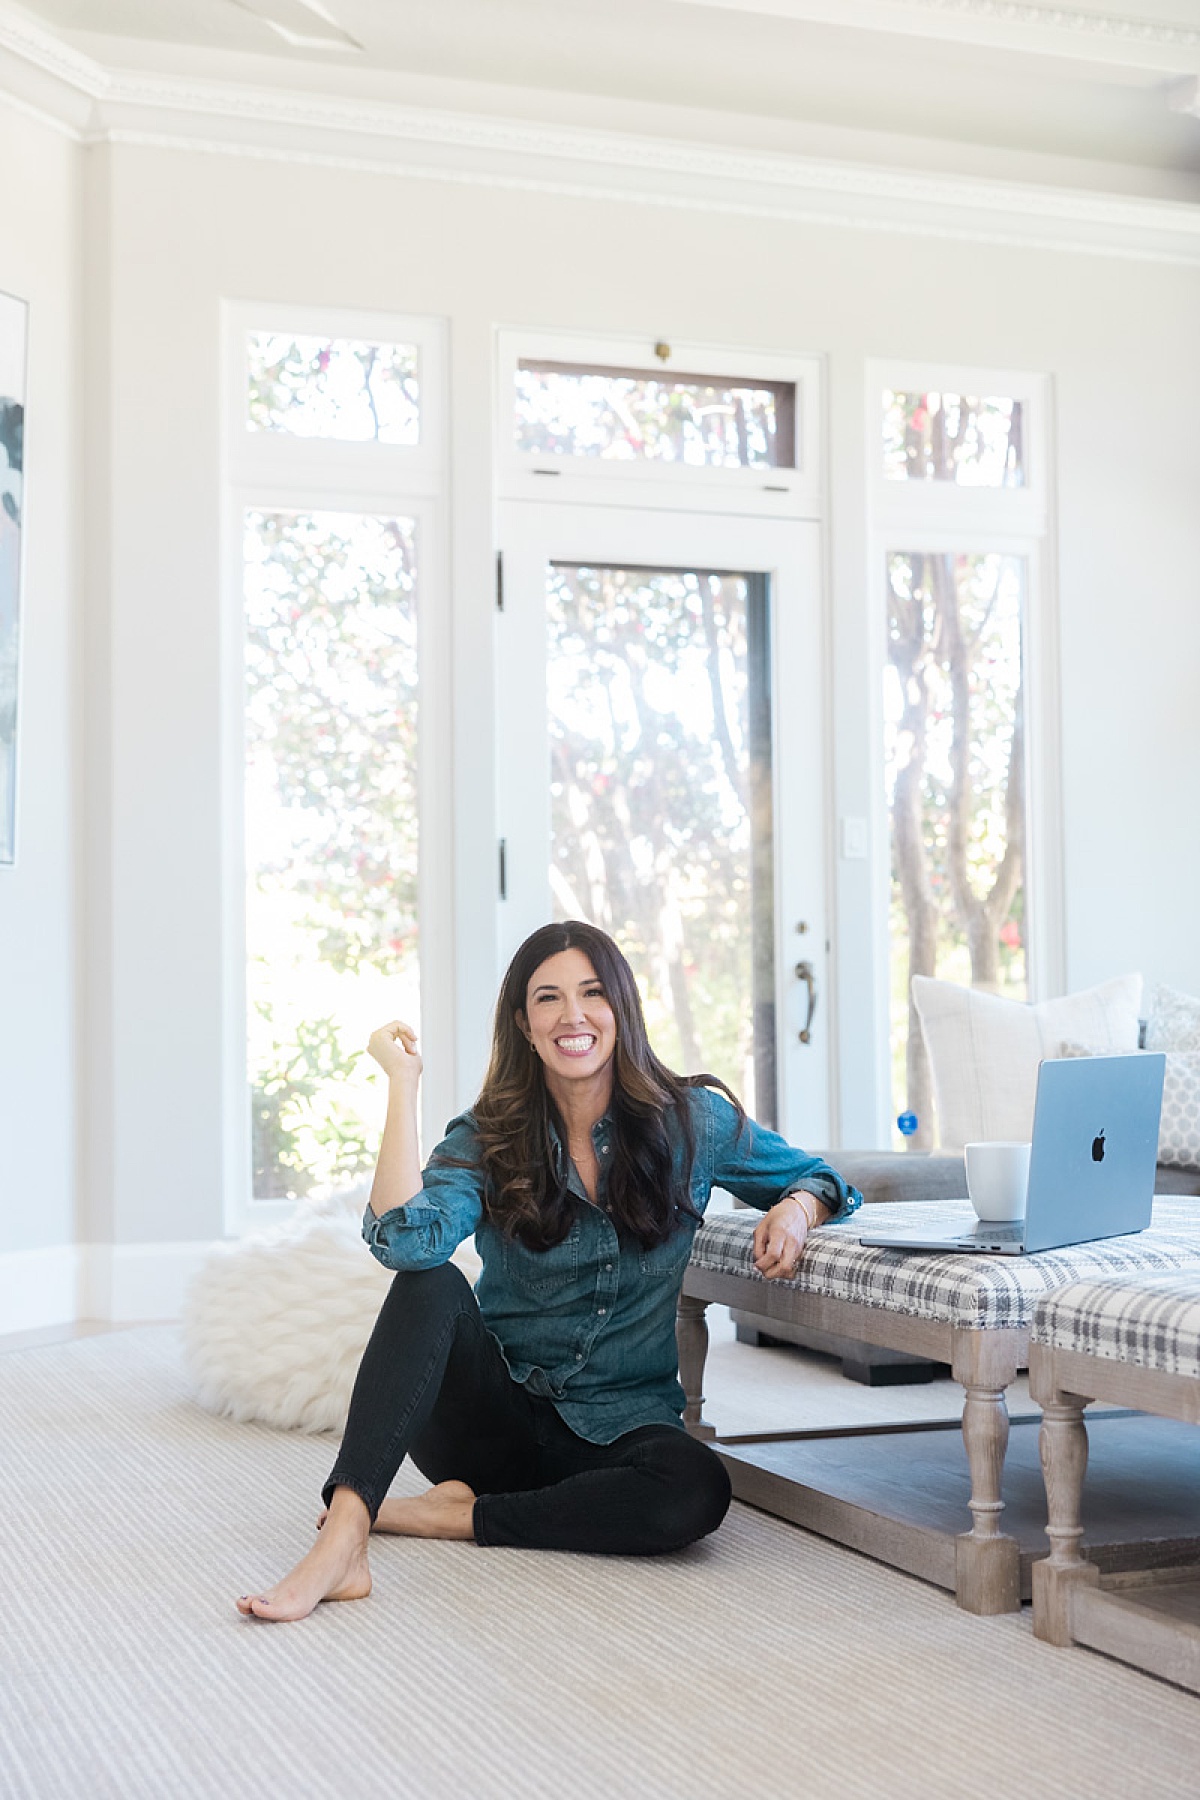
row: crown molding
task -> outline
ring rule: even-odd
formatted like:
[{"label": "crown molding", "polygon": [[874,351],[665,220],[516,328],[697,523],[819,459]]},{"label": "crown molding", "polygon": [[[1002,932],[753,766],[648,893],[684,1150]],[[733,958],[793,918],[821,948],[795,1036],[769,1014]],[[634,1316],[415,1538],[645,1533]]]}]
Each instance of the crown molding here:
[{"label": "crown molding", "polygon": [[55,77],[77,92],[91,98],[98,98],[105,92],[108,82],[107,71],[92,58],[78,51],[22,13],[5,7],[0,13],[0,47],[45,73]]},{"label": "crown molding", "polygon": [[792,188],[978,208],[986,211],[1125,225],[1141,222],[1168,229],[1195,210],[1179,202],[1147,200],[969,176],[945,175],[706,144],[693,140],[662,138],[392,103],[363,103],[334,96],[115,73],[100,117],[89,135],[91,141],[117,140],[116,133],[140,127],[126,112],[156,113],[159,142],[171,133],[162,129],[168,116],[184,113],[215,120],[287,128],[294,133],[297,152],[311,143],[313,133],[423,145],[440,149],[632,169],[773,188]]},{"label": "crown molding", "polygon": [[[541,162],[573,162],[753,185],[896,200],[1098,224],[1200,230],[1200,209],[1177,202],[1147,200],[967,176],[945,175],[710,145],[698,142],[416,107],[399,103],[362,103],[333,96],[117,73],[112,79],[106,111],[127,107],[165,114],[191,113],[212,119],[290,127],[310,143],[313,132],[424,145],[428,147],[524,157]],[[98,125],[92,139],[131,142],[128,120]],[[160,131],[155,141],[164,146],[169,135]]]},{"label": "crown molding", "polygon": [[[390,157],[282,146],[231,137],[223,139],[114,127],[106,131],[102,141],[140,149],[171,150],[415,180],[426,180],[629,205],[652,206],[877,232],[887,232],[1013,248],[1085,254],[1200,269],[1200,207],[1079,195],[1063,190],[1035,190],[828,164],[805,164],[787,159],[789,179],[773,169],[773,181],[747,179],[735,156],[693,155],[690,146],[679,146],[674,168],[669,166],[670,147],[639,139],[622,146],[623,157],[609,156],[602,167],[541,155],[522,166],[502,165],[494,147],[484,156],[464,161],[438,155],[434,139],[421,140],[431,155],[418,159],[403,153]],[[637,144],[656,154],[656,167],[648,172],[649,157],[638,155]],[[612,177],[628,168],[627,180]]]},{"label": "crown molding", "polygon": [[722,11],[795,20],[985,46],[1003,45],[1035,56],[1072,54],[1090,60],[1112,61],[1137,50],[1139,65],[1164,60],[1168,68],[1200,51],[1200,29],[1187,25],[1080,7],[1039,4],[1034,0],[683,0],[687,3]]},{"label": "crown molding", "polygon": [[[1016,247],[1054,249],[1200,266],[1200,206],[982,178],[907,170],[564,125],[306,92],[127,71],[107,71],[7,12],[0,11],[0,47],[69,88],[68,126],[75,126],[82,93],[91,100],[81,134],[84,143],[174,150],[515,189],[644,205],[648,204],[951,238]],[[16,96],[45,113],[47,84],[42,79],[36,92]]]},{"label": "crown molding", "polygon": [[954,14],[993,23],[1025,25],[1041,29],[1110,37],[1124,41],[1187,49],[1200,48],[1200,30],[1110,13],[1019,2],[1015,0],[889,0],[889,4],[904,4],[942,15]]}]

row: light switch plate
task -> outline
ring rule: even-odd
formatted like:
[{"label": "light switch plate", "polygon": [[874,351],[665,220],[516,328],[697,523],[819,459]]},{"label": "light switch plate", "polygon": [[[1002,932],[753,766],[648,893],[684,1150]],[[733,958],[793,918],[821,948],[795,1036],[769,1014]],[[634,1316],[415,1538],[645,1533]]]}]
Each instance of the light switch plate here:
[{"label": "light switch plate", "polygon": [[841,820],[841,855],[843,859],[851,860],[864,859],[868,856],[868,821],[863,817],[843,816]]}]

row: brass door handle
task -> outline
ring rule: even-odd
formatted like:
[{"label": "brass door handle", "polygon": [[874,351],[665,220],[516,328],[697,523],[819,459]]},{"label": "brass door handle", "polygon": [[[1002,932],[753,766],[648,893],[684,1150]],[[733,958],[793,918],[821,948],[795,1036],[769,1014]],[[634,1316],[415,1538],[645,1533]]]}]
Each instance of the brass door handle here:
[{"label": "brass door handle", "polygon": [[799,1040],[807,1045],[811,1040],[811,1027],[817,1004],[817,988],[813,963],[808,960],[802,960],[796,964],[796,978],[807,986],[808,1002],[807,1015],[804,1027],[799,1032]]}]

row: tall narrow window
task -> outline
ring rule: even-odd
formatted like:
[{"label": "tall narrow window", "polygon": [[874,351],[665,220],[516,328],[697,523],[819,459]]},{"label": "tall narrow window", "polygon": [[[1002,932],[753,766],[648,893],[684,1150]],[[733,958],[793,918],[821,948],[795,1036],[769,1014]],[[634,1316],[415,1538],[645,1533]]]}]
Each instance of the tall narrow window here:
[{"label": "tall narrow window", "polygon": [[891,1115],[915,1114],[914,1148],[937,1143],[934,1094],[911,987],[916,974],[946,979],[1015,999],[1028,998],[1041,914],[1031,900],[1030,854],[1037,835],[1029,815],[1031,619],[1047,517],[1043,382],[1029,375],[1010,385],[983,372],[914,370],[875,387],[874,504],[878,529],[880,599],[887,632],[883,677],[884,775],[890,850],[888,915]]},{"label": "tall narrow window", "polygon": [[364,1089],[349,1078],[371,1028],[398,1013],[419,1026],[417,963],[417,687],[416,533],[412,519],[341,513],[249,510],[245,515],[245,691],[248,1017],[254,1198],[291,1198],[358,1179],[373,1166],[379,1121],[363,1115]]},{"label": "tall narrow window", "polygon": [[227,919],[244,961],[227,1017],[229,1224],[235,1231],[306,1195],[343,1192],[367,1179],[378,1150],[381,1107],[364,1049],[372,1029],[398,1016],[421,1028],[421,966],[429,967],[418,892],[443,887],[444,865],[421,836],[422,794],[429,788],[419,745],[444,728],[423,699],[430,575],[439,566],[432,523],[441,486],[442,333],[436,321],[286,309],[264,318],[259,308],[227,309],[229,518],[236,535],[239,667],[229,709],[240,798],[240,870],[227,889]]},{"label": "tall narrow window", "polygon": [[927,1131],[931,1100],[923,1043],[910,996],[913,974],[936,976],[1018,998],[1026,997],[1025,862],[1025,734],[1022,668],[1023,559],[1007,555],[899,551],[887,556],[888,662],[885,674],[885,757],[891,833],[891,896],[893,1093]]}]

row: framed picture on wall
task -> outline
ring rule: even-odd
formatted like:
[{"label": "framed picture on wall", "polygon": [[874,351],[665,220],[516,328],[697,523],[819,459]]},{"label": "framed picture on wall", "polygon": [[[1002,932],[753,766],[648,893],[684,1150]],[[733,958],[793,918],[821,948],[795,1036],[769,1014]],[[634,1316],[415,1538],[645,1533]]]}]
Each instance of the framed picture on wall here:
[{"label": "framed picture on wall", "polygon": [[24,436],[26,386],[27,302],[0,292],[0,865],[15,862],[16,822],[18,694],[22,543]]}]

